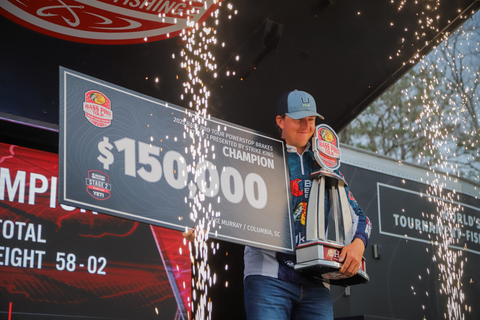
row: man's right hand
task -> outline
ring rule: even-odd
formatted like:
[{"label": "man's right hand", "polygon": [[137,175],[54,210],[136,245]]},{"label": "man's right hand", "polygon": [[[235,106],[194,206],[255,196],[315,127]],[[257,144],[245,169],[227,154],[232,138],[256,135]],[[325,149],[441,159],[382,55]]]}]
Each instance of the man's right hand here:
[{"label": "man's right hand", "polygon": [[192,242],[195,240],[195,230],[193,229],[188,229],[187,231],[183,232],[182,231],[182,236],[189,241]]}]

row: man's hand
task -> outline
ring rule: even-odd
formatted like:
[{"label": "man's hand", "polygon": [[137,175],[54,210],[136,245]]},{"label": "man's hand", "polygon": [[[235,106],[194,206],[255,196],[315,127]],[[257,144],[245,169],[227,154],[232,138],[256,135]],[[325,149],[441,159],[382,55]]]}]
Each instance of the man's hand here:
[{"label": "man's hand", "polygon": [[343,265],[339,272],[348,276],[354,276],[357,272],[360,265],[362,261],[363,254],[365,250],[364,242],[360,239],[356,238],[352,243],[344,247],[340,253],[339,262],[343,263]]},{"label": "man's hand", "polygon": [[189,229],[184,232],[182,232],[182,236],[189,241],[192,242],[195,240],[195,233],[194,229]]},{"label": "man's hand", "polygon": [[203,233],[199,226],[195,226],[195,228],[193,229],[187,229],[186,227],[186,231],[182,232],[182,236],[187,240],[191,242],[195,241],[197,236],[197,235],[201,238],[196,240],[198,241],[202,241],[207,238],[206,237],[207,233],[208,233],[207,230],[203,229]]}]

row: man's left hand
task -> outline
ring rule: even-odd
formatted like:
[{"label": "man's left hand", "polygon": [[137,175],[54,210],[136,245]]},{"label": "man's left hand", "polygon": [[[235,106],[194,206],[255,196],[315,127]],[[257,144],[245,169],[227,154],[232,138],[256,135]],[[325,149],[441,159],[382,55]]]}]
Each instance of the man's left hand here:
[{"label": "man's left hand", "polygon": [[340,253],[339,262],[343,263],[343,265],[339,272],[348,276],[354,276],[357,272],[360,265],[362,261],[363,254],[365,250],[364,242],[360,239],[356,238],[352,243],[344,247]]}]

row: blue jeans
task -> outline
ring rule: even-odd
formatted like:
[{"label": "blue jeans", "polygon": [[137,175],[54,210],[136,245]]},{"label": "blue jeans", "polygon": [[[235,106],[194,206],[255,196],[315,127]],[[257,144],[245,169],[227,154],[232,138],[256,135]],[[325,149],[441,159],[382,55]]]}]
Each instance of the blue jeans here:
[{"label": "blue jeans", "polygon": [[330,295],[330,290],[322,285],[312,286],[299,285],[277,279],[270,277],[253,275],[245,278],[244,282],[245,306],[248,320],[301,320],[305,319],[312,320],[333,320],[333,307]]}]

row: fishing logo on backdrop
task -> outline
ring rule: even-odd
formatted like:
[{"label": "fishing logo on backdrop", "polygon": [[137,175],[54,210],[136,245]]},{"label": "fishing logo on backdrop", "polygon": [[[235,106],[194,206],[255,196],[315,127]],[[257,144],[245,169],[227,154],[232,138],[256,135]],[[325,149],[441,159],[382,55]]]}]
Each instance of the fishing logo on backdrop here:
[{"label": "fishing logo on backdrop", "polygon": [[33,1],[4,0],[0,2],[0,13],[18,24],[46,35],[71,41],[96,44],[128,44],[155,41],[177,36],[186,26],[187,21],[199,24],[206,20],[218,6],[218,1],[208,0],[204,2],[197,1],[171,0],[111,0],[107,1],[95,0],[37,0]]}]

